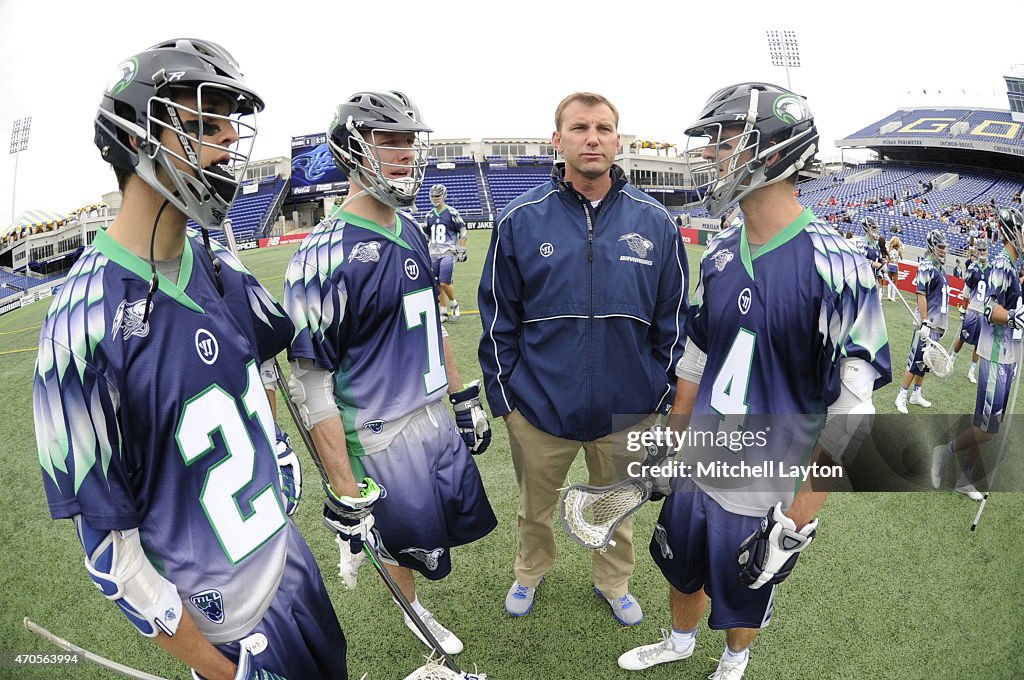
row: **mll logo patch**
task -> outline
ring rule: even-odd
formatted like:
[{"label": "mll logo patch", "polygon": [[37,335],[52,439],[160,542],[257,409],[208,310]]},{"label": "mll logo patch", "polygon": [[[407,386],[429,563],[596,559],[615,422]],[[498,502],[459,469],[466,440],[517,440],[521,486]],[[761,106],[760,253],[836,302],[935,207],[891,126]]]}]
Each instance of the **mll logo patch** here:
[{"label": "mll logo patch", "polygon": [[223,598],[220,592],[213,589],[209,589],[189,596],[190,602],[212,622],[216,624],[222,624],[224,621],[224,607]]}]

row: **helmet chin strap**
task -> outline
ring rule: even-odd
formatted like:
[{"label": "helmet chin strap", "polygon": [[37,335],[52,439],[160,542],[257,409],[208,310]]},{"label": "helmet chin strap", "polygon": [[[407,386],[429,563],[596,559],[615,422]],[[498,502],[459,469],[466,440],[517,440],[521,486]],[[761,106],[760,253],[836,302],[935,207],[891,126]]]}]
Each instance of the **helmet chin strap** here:
[{"label": "helmet chin strap", "polygon": [[151,267],[151,274],[150,287],[146,299],[142,321],[144,325],[148,320],[153,297],[158,288],[159,284],[157,272],[155,264],[155,238],[160,219],[164,210],[170,203],[169,199],[165,198],[155,217],[151,233],[149,256]]}]

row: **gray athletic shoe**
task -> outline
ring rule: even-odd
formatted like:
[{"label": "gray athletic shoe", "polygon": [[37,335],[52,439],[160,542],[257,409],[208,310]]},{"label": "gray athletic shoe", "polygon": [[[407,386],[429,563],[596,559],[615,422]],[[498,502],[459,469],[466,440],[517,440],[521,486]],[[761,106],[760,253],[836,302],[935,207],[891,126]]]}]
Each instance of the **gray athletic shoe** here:
[{"label": "gray athletic shoe", "polygon": [[628,626],[633,626],[639,624],[643,619],[643,612],[637,600],[630,593],[618,598],[606,598],[596,586],[594,589],[597,594],[608,602],[616,619],[622,624]]},{"label": "gray athletic shoe", "polygon": [[505,600],[505,608],[508,613],[515,617],[525,616],[530,613],[534,604],[537,588],[543,581],[543,577],[537,587],[531,587],[520,585],[517,580],[512,585],[507,594]]}]

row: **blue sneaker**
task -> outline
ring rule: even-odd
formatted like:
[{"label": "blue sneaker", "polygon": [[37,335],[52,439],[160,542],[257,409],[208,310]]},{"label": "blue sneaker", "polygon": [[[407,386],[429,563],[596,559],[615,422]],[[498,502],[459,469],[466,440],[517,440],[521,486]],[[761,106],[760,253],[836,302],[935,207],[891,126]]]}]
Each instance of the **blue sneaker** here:
[{"label": "blue sneaker", "polygon": [[606,598],[600,590],[596,586],[594,590],[597,594],[608,602],[616,619],[623,625],[628,626],[633,626],[639,624],[643,619],[643,612],[638,602],[635,597],[628,593],[618,598]]},{"label": "blue sneaker", "polygon": [[516,580],[512,585],[507,594],[505,600],[505,608],[508,613],[515,617],[520,617],[529,614],[532,609],[534,602],[537,588],[543,581],[543,577],[537,587],[531,587],[520,585]]}]

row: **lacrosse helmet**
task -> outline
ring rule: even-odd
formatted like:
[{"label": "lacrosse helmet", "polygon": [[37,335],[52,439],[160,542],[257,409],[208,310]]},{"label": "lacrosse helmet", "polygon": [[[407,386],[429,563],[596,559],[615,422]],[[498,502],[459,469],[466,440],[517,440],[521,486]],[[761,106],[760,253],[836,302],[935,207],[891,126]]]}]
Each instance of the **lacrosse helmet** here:
[{"label": "lacrosse helmet", "polygon": [[[226,216],[247,166],[256,132],[255,113],[265,108],[262,99],[246,84],[237,62],[224,48],[210,41],[182,38],[162,42],[122,62],[103,93],[95,121],[95,142],[105,160],[117,169],[134,173],[179,210],[203,227],[218,227]],[[213,149],[227,157],[225,161],[208,167],[200,167],[203,149]],[[180,152],[167,147],[161,137],[165,129],[175,135],[182,148]],[[225,125],[233,128],[238,138],[221,144],[212,139],[224,131]],[[228,115],[212,112],[207,108],[211,101],[228,102]],[[176,100],[184,96],[196,97],[194,110]],[[169,186],[156,175],[160,167],[169,179]],[[183,122],[181,112],[188,112],[190,119]],[[188,167],[182,170],[174,160]]]},{"label": "lacrosse helmet", "polygon": [[[337,165],[345,170],[350,180],[383,203],[395,209],[401,209],[412,205],[424,178],[427,165],[426,153],[429,147],[428,134],[433,131],[423,120],[417,107],[407,95],[396,91],[357,92],[337,107],[336,114],[328,129],[328,144]],[[396,131],[413,133],[417,137],[413,147],[414,155],[411,165],[384,163],[380,160],[379,150],[391,150],[395,148],[377,144],[376,131]],[[387,171],[401,168],[410,174],[400,177],[388,177]]]},{"label": "lacrosse helmet", "polygon": [[933,229],[928,233],[926,238],[927,252],[937,263],[944,263],[947,251],[947,240],[944,233],[938,229]]},{"label": "lacrosse helmet", "polygon": [[434,184],[430,189],[429,196],[432,204],[436,206],[446,201],[447,194],[447,190],[445,185],[441,184]]},{"label": "lacrosse helmet", "polygon": [[978,263],[982,268],[987,267],[989,255],[989,241],[982,239],[977,243]]},{"label": "lacrosse helmet", "polygon": [[[719,217],[732,205],[754,190],[781,181],[809,165],[817,149],[818,135],[810,109],[803,97],[780,87],[765,83],[752,82],[738,84],[721,89],[710,97],[697,119],[684,132],[688,138],[686,159],[691,176],[711,217]],[[752,157],[744,163],[739,160],[746,151],[753,151]],[[776,154],[781,155],[769,165],[767,160]],[[706,138],[706,142],[694,142]]]},{"label": "lacrosse helmet", "polygon": [[1012,245],[1016,253],[1018,259],[1024,252],[1024,217],[1018,209],[1012,208],[1000,208],[998,212],[999,231],[1003,241]]},{"label": "lacrosse helmet", "polygon": [[879,227],[877,221],[874,217],[868,217],[861,221],[866,236],[872,243],[877,242],[879,235]]}]

